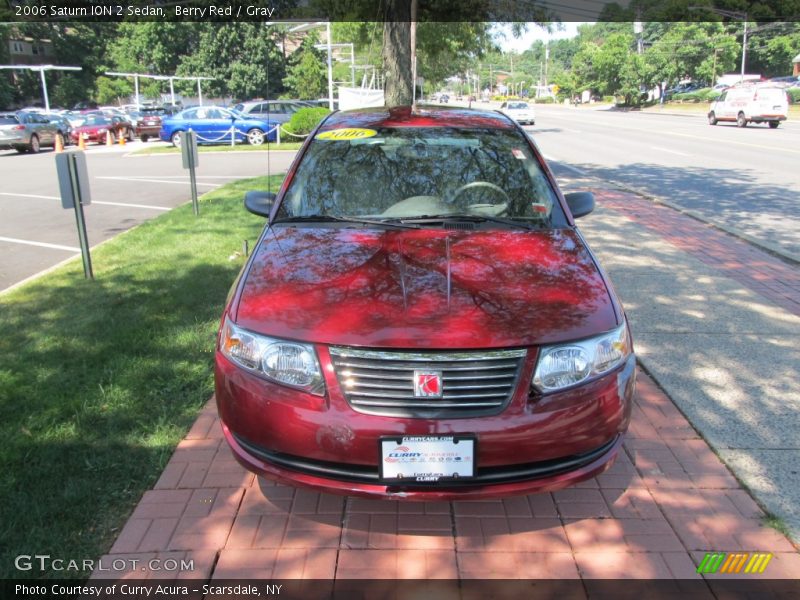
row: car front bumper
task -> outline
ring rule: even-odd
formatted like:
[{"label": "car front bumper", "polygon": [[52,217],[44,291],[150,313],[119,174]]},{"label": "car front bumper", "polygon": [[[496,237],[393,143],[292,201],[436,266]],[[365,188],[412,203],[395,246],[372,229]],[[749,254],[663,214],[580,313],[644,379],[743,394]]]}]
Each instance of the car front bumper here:
[{"label": "car front bumper", "polygon": [[[614,463],[630,419],[635,379],[635,359],[632,355],[623,365],[603,377],[571,389],[542,396],[531,396],[528,385],[536,362],[536,351],[529,351],[511,400],[500,413],[481,417],[433,419],[371,415],[353,410],[339,389],[327,352],[323,348],[319,353],[326,384],[326,396],[320,397],[277,385],[244,371],[216,352],[216,397],[224,435],[236,459],[247,469],[269,479],[331,493],[387,499],[436,500],[492,498],[558,490],[600,474]],[[386,436],[471,435],[476,439],[475,478],[433,484],[384,482],[379,475],[379,439]]]}]

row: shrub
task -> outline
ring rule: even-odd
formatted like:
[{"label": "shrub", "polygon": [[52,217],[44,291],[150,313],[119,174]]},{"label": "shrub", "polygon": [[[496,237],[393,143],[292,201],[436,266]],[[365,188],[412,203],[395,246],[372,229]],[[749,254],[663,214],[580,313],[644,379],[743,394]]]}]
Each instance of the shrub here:
[{"label": "shrub", "polygon": [[543,97],[534,99],[534,102],[538,104],[551,104],[555,102],[555,99],[551,96],[547,96],[549,97]]},{"label": "shrub", "polygon": [[787,90],[788,97],[789,96],[790,103],[795,104],[800,103],[800,88],[791,88]]},{"label": "shrub", "polygon": [[311,107],[307,108],[303,108],[294,113],[288,122],[283,127],[285,130],[296,135],[305,135],[310,133],[323,118],[331,112],[329,109],[321,107],[314,108]]},{"label": "shrub", "polygon": [[616,97],[611,95],[603,96],[603,98],[602,99],[604,103],[615,103],[616,101]]}]

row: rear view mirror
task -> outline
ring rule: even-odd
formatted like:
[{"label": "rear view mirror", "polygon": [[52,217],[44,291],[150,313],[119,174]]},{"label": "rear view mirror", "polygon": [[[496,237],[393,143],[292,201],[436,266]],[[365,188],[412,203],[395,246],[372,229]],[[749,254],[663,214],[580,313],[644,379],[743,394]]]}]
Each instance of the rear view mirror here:
[{"label": "rear view mirror", "polygon": [[244,201],[245,207],[249,212],[260,216],[269,217],[276,196],[273,192],[268,192],[255,190],[246,192]]},{"label": "rear view mirror", "polygon": [[590,213],[594,210],[595,206],[594,198],[592,192],[573,192],[564,195],[573,218],[577,219]]}]

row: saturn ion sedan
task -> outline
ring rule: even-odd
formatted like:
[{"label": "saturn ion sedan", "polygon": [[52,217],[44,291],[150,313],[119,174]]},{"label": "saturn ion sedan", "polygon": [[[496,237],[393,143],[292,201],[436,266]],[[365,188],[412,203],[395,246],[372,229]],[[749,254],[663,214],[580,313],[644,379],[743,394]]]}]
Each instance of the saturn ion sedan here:
[{"label": "saturn ion sedan", "polygon": [[268,220],[256,247],[232,289],[221,319],[216,352],[216,397],[225,437],[239,463],[265,478],[323,491],[368,497],[437,500],[496,497],[560,489],[599,474],[613,464],[629,422],[636,369],[632,340],[625,314],[615,292],[574,222],[595,207],[591,192],[562,194],[531,137],[503,113],[462,109],[405,107],[332,113],[309,137],[277,193],[248,192],[245,207]]}]

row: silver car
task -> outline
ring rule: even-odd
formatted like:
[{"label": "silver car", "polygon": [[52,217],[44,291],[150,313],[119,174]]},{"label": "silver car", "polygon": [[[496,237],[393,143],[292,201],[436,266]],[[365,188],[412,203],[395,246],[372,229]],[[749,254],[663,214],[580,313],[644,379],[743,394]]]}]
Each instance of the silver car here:
[{"label": "silver car", "polygon": [[38,153],[43,146],[56,146],[56,140],[60,135],[62,146],[67,141],[57,124],[51,123],[45,114],[20,111],[16,113],[0,113],[0,149],[7,149],[12,148],[21,153]]},{"label": "silver car", "polygon": [[233,108],[250,118],[263,119],[268,118],[270,122],[282,124],[288,122],[294,113],[303,108],[309,108],[310,104],[300,101],[275,100],[277,101],[256,100],[237,104]]}]

